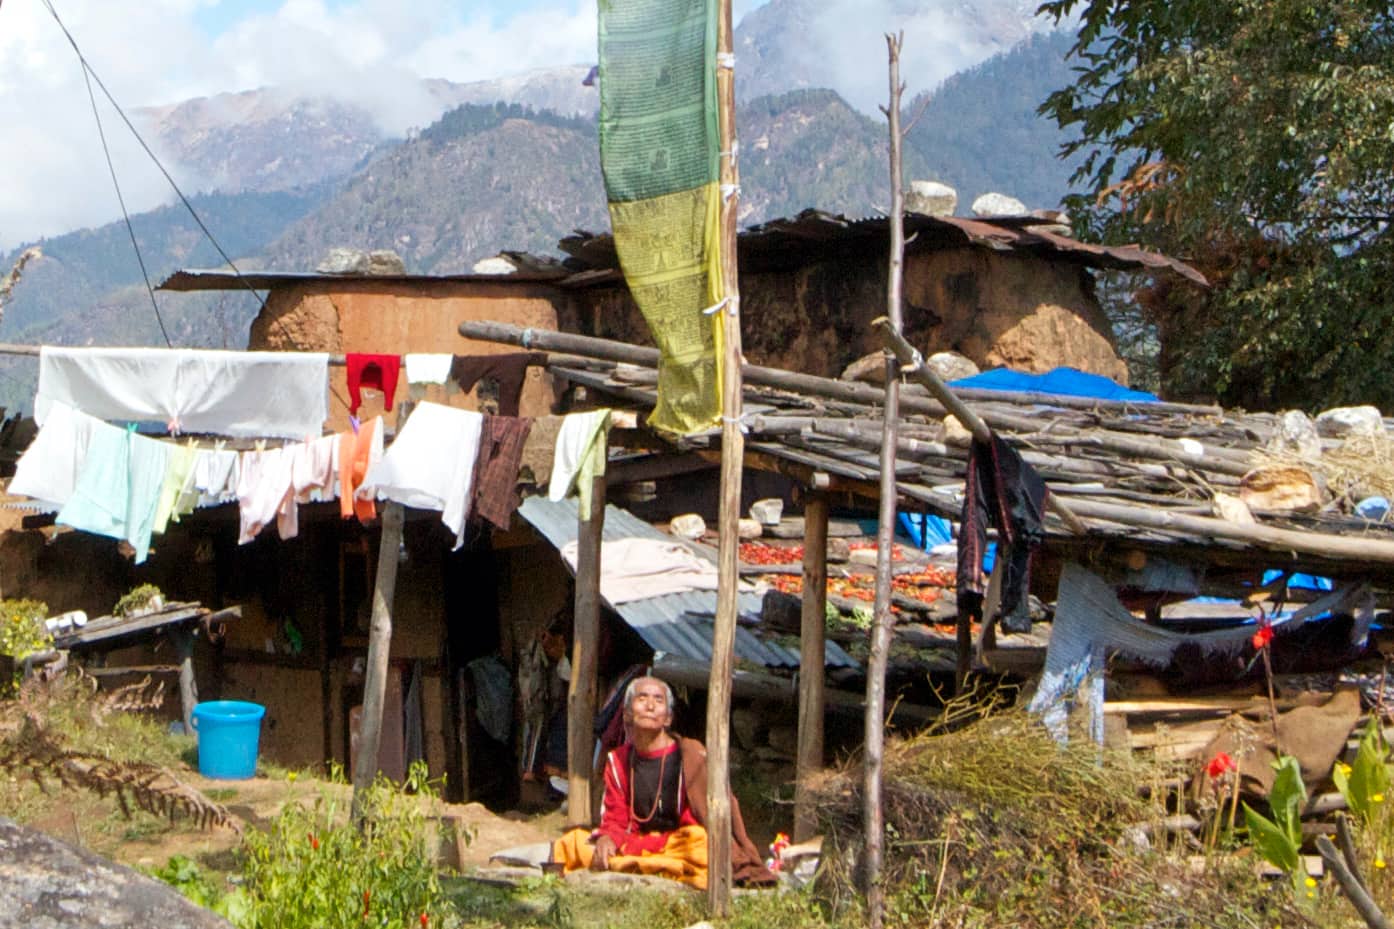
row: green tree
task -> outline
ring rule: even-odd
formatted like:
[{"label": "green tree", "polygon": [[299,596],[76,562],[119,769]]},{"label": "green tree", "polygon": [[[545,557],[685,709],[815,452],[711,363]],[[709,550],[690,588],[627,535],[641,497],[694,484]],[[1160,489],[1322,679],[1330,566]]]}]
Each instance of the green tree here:
[{"label": "green tree", "polygon": [[1172,396],[1209,396],[1247,407],[1318,407],[1359,400],[1394,405],[1394,383],[1383,370],[1394,353],[1394,247],[1389,231],[1394,199],[1394,17],[1387,3],[1347,0],[1047,0],[1041,11],[1060,20],[1078,15],[1081,27],[1071,55],[1077,66],[1075,83],[1049,97],[1041,110],[1073,135],[1063,153],[1081,158],[1071,203],[1080,235],[1116,242],[1136,241],[1192,259],[1215,285],[1205,294],[1162,285],[1141,298],[1160,331],[1162,385]]}]

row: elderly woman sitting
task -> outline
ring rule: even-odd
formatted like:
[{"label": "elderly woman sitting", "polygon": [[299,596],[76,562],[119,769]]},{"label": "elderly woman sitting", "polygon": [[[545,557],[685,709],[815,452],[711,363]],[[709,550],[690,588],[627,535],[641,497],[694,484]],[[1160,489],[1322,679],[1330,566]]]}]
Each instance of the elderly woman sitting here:
[{"label": "elderly woman sitting", "polygon": [[[673,695],[666,683],[654,677],[641,677],[630,683],[624,697],[624,717],[631,741],[616,748],[606,758],[604,774],[605,787],[600,826],[592,832],[574,829],[553,844],[553,860],[564,864],[566,872],[585,868],[667,876],[700,888],[707,887],[706,778],[706,752],[700,741],[676,738],[667,730],[672,721]],[[734,795],[731,799],[733,877],[740,884],[766,884],[775,882],[748,836]]]}]

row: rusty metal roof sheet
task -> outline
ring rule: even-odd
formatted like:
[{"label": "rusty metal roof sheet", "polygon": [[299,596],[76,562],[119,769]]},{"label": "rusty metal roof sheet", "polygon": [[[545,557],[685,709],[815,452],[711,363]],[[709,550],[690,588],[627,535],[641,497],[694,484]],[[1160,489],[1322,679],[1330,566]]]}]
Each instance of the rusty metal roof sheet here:
[{"label": "rusty metal roof sheet", "polygon": [[[1004,217],[986,218],[942,217],[907,212],[903,221],[911,252],[970,246],[1025,253],[1090,267],[1175,273],[1201,286],[1208,286],[1204,275],[1182,261],[1134,246],[1105,246],[1081,242],[1058,232],[1055,220],[1035,217]],[[861,252],[882,254],[889,236],[888,217],[855,219],[810,208],[791,218],[776,219],[742,230],[737,241],[740,268],[752,271],[785,270]],[[560,241],[560,249],[591,269],[619,267],[612,235],[578,232]]]},{"label": "rusty metal roof sheet", "polygon": [[[715,591],[693,591],[609,605],[656,651],[709,663],[716,602]],[[760,637],[748,627],[751,621],[758,621],[762,596],[744,591],[738,595],[738,609],[741,619],[735,635],[735,657],[772,668],[799,668],[799,651]],[[576,501],[571,499],[555,502],[539,495],[525,499],[518,512],[558,550],[577,537],[578,522]],[[627,511],[611,504],[606,507],[602,539],[608,541],[637,537],[670,541],[674,539]],[[859,668],[860,664],[831,640],[825,644],[825,663],[831,667]]]},{"label": "rusty metal roof sheet", "polygon": [[277,287],[311,284],[362,284],[389,285],[447,283],[510,284],[556,283],[568,277],[570,272],[558,266],[554,268],[524,267],[510,274],[408,275],[348,274],[330,274],[314,272],[256,271],[238,273],[222,269],[199,270],[193,269],[177,270],[158,285],[159,290],[182,292],[245,290],[267,290]]}]

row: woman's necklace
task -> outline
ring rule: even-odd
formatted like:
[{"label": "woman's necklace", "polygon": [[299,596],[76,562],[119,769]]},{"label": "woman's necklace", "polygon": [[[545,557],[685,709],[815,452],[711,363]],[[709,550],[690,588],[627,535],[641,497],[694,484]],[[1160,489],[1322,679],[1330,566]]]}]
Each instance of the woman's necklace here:
[{"label": "woman's necklace", "polygon": [[665,749],[661,757],[655,792],[654,801],[647,816],[640,817],[635,807],[635,770],[637,762],[637,749],[631,749],[630,761],[629,794],[629,804],[632,816],[636,824],[642,825],[651,821],[662,808],[662,797],[664,789],[664,772],[668,755],[672,754],[671,745],[669,749]]}]

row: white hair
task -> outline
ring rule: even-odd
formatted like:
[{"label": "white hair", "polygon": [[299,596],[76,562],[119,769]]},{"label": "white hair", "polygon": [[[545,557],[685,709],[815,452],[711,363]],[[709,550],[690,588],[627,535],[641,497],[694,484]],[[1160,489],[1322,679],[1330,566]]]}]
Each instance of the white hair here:
[{"label": "white hair", "polygon": [[644,681],[655,681],[664,687],[667,711],[671,714],[674,709],[674,697],[672,689],[666,681],[650,675],[646,675],[634,679],[626,686],[623,704],[626,713],[632,710],[632,705],[637,693],[637,685]]}]

